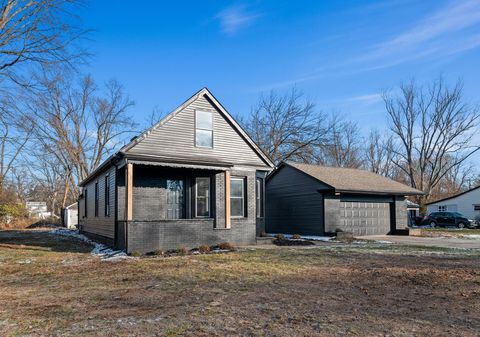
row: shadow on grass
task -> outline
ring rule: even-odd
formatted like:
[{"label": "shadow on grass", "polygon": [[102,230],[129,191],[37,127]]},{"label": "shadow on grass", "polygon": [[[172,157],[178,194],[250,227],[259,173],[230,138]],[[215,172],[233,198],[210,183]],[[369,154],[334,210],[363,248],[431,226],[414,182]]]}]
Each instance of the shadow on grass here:
[{"label": "shadow on grass", "polygon": [[62,236],[51,234],[49,230],[2,230],[0,233],[0,248],[13,249],[44,250],[46,249],[50,251],[59,252],[87,253],[92,250],[93,246],[85,242],[75,238]]}]

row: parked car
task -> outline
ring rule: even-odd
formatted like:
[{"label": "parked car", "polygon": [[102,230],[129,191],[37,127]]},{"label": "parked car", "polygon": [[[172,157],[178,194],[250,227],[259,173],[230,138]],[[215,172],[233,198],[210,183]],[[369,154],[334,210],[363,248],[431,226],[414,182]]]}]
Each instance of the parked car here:
[{"label": "parked car", "polygon": [[432,227],[437,227],[435,226],[443,227],[447,227],[454,226],[460,228],[471,227],[475,225],[467,218],[462,214],[458,212],[433,212],[423,219],[423,223]]}]

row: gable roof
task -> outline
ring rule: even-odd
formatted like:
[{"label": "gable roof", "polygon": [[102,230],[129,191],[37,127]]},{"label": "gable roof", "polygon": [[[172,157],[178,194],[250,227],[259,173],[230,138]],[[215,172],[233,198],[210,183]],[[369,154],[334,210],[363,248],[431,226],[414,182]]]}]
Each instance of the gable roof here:
[{"label": "gable roof", "polygon": [[208,89],[209,88],[204,87],[193,95],[160,121],[148,129],[142,132],[139,136],[135,137],[118,151],[121,153],[126,153],[139,143],[149,137],[153,131],[159,128],[173,118],[199,97],[202,96],[206,96],[219,111],[247,143],[260,158],[264,161],[266,165],[272,168],[274,167],[274,163],[269,158],[258,146],[228,112]]},{"label": "gable roof", "polygon": [[429,205],[445,201],[455,198],[473,191],[479,189],[480,187],[480,185],[465,191],[449,197],[444,198],[434,201],[426,203],[426,205]]},{"label": "gable roof", "polygon": [[339,192],[365,193],[370,194],[384,194],[407,195],[419,195],[424,193],[422,192],[403,184],[369,171],[357,169],[321,166],[289,162],[281,164],[278,170],[283,166],[289,166],[329,186]]},{"label": "gable roof", "polygon": [[274,164],[270,159],[258,146],[228,112],[208,89],[209,88],[204,87],[193,95],[160,121],[144,131],[135,137],[118,151],[104,161],[83,180],[79,182],[79,186],[83,186],[97,175],[107,168],[110,164],[123,157],[128,157],[128,151],[145,139],[154,131],[166,123],[182,111],[182,110],[193,102],[202,95],[208,97],[208,98],[239,134],[268,167],[275,168]]}]

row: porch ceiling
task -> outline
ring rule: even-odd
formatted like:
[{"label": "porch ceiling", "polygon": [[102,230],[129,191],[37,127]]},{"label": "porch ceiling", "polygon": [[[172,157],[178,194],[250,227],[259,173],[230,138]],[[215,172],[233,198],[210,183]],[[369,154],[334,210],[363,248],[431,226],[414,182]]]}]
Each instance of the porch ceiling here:
[{"label": "porch ceiling", "polygon": [[162,162],[156,161],[134,160],[130,160],[127,162],[137,165],[148,165],[165,167],[180,168],[186,168],[197,169],[210,170],[225,171],[229,170],[232,166],[230,165],[226,166],[222,165],[211,165],[208,163],[201,163],[197,164],[193,163],[182,163]]}]

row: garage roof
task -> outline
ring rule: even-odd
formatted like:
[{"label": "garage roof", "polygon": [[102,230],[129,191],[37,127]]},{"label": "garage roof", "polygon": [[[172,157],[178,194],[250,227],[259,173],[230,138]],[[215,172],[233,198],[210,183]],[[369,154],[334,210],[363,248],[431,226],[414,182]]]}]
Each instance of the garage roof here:
[{"label": "garage roof", "polygon": [[375,173],[369,171],[357,169],[321,166],[289,162],[282,164],[279,168],[283,165],[288,165],[330,186],[338,192],[366,193],[373,194],[385,194],[408,195],[421,195],[423,192]]}]

